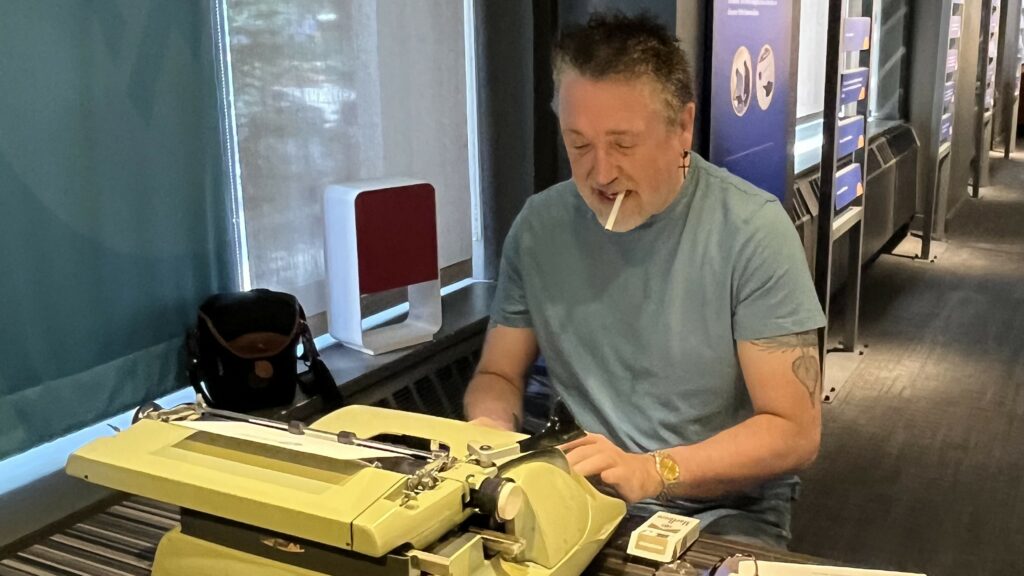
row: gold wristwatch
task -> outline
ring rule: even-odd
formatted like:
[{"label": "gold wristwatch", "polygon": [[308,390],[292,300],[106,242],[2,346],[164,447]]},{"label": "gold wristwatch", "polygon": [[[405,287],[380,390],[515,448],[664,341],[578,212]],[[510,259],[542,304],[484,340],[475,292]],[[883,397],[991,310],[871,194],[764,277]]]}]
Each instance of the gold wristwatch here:
[{"label": "gold wristwatch", "polygon": [[680,469],[678,465],[665,450],[658,450],[650,453],[654,458],[656,469],[662,481],[662,489],[657,498],[660,501],[664,502],[668,500],[669,496],[669,488],[671,484],[678,482],[680,474]]}]

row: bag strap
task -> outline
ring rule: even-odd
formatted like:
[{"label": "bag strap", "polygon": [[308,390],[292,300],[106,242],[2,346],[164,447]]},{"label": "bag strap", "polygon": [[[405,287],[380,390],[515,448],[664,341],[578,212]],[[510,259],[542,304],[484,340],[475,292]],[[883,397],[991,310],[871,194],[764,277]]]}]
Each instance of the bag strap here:
[{"label": "bag strap", "polygon": [[199,356],[198,333],[197,328],[186,332],[186,349],[187,361],[186,370],[189,382],[197,394],[201,396],[208,406],[213,406],[214,404],[208,393],[202,386],[199,371]]},{"label": "bag strap", "polygon": [[300,323],[301,340],[303,347],[301,358],[310,370],[313,378],[311,384],[307,385],[303,379],[299,378],[300,387],[307,396],[319,395],[322,399],[326,408],[331,411],[344,406],[344,399],[329,369],[320,357],[316,347],[308,325],[303,317]]}]

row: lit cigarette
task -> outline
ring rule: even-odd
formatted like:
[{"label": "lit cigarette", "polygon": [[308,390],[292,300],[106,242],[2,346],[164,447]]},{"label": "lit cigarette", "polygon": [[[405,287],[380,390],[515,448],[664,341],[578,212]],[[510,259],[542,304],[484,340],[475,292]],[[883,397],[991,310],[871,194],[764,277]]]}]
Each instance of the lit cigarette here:
[{"label": "lit cigarette", "polygon": [[621,205],[623,200],[626,195],[625,190],[616,196],[616,198],[612,210],[608,219],[605,226],[605,230],[613,230],[614,224]]}]

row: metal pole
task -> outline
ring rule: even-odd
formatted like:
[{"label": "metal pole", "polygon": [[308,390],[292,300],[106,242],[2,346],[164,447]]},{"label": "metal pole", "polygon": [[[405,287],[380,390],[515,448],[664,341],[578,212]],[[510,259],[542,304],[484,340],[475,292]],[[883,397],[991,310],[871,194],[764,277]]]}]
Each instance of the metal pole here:
[{"label": "metal pole", "polygon": [[978,68],[976,76],[979,87],[976,91],[975,130],[975,154],[973,165],[972,198],[979,198],[982,167],[982,155],[988,153],[988,147],[984,141],[984,119],[986,111],[986,84],[988,76],[988,57],[990,44],[991,18],[992,14],[993,0],[983,0],[982,7],[978,55]]},{"label": "metal pole", "polygon": [[825,364],[828,342],[828,331],[831,294],[831,278],[833,231],[833,222],[835,215],[835,186],[836,144],[840,91],[840,48],[842,37],[843,0],[829,0],[828,27],[826,50],[825,93],[823,115],[823,132],[822,155],[820,166],[820,184],[817,241],[815,264],[815,283],[818,296],[826,317],[826,324],[818,333],[821,376],[824,381]]}]

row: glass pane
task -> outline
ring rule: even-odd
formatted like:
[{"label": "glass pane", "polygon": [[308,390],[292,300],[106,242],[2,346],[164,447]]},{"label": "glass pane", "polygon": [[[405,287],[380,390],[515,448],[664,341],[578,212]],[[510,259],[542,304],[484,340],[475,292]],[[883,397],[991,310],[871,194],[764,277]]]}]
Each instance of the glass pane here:
[{"label": "glass pane", "polygon": [[828,2],[802,2],[800,8],[799,50],[797,96],[797,119],[822,112],[824,100],[825,70],[825,58],[828,22]]},{"label": "glass pane", "polygon": [[910,0],[878,0],[876,24],[874,24],[872,82],[873,99],[870,107],[873,119],[884,120],[900,120],[906,116],[905,95],[905,84],[909,59],[907,26],[910,13]]},{"label": "glass pane", "polygon": [[322,195],[328,184],[370,178],[404,176],[426,180],[437,189],[440,266],[471,258],[470,196],[467,139],[466,78],[462,0],[385,2],[338,0],[226,0],[240,176],[251,284],[295,293],[310,315],[326,309],[324,269]]}]

